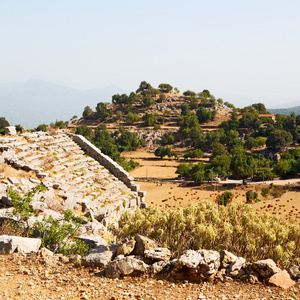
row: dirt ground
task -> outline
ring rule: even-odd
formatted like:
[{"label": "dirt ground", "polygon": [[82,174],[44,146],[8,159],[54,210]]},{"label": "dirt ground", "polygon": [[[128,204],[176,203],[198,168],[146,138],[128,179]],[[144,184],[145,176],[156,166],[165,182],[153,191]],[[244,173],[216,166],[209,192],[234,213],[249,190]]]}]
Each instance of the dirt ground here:
[{"label": "dirt ground", "polygon": [[176,282],[170,281],[163,278],[153,278],[148,276],[134,277],[126,277],[122,279],[109,279],[104,277],[98,269],[94,270],[69,263],[45,261],[34,256],[29,258],[25,256],[16,254],[0,256],[0,299],[6,300],[17,299],[27,300],[40,299],[44,300],[49,299],[95,299],[100,300],[141,299],[167,299],[165,300],[174,299],[178,300],[183,299],[191,300],[202,299],[218,299],[222,300],[239,299],[300,299],[300,284],[299,282],[289,289],[284,291],[278,288],[267,286],[261,283],[255,284],[251,284],[229,281],[223,283],[219,281],[202,283]]},{"label": "dirt ground", "polygon": [[[140,185],[142,190],[147,192],[146,201],[149,204],[161,207],[162,209],[185,207],[192,203],[199,202],[207,199],[217,203],[218,195],[222,193],[226,190],[232,192],[234,196],[233,201],[246,202],[246,191],[251,190],[258,192],[260,201],[251,205],[259,212],[267,212],[271,214],[276,214],[284,218],[292,217],[300,224],[300,193],[299,184],[295,183],[287,188],[283,185],[274,186],[270,191],[270,194],[265,198],[261,193],[262,187],[269,187],[269,184],[249,184],[246,186],[240,185],[212,184],[203,184],[199,186],[192,184],[183,185],[183,183],[172,182],[171,179],[177,179],[176,168],[178,164],[185,161],[172,160],[156,158],[153,153],[150,153],[144,150],[140,150],[135,152],[129,152],[125,154],[126,157],[134,159],[140,163],[140,167],[137,168],[130,173]],[[276,192],[283,195],[275,197]]]}]

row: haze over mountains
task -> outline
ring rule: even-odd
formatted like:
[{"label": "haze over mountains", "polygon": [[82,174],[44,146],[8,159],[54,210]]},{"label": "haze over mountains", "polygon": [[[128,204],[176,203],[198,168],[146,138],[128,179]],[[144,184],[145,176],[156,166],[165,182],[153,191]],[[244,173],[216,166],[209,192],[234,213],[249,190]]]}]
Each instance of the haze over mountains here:
[{"label": "haze over mountains", "polygon": [[20,124],[25,128],[29,129],[34,128],[43,123],[48,124],[57,120],[67,121],[75,115],[81,117],[83,111],[85,106],[89,106],[94,110],[98,102],[111,102],[112,95],[118,93],[127,93],[129,92],[116,86],[110,86],[102,89],[82,90],[67,87],[40,80],[27,80],[29,81],[14,83],[0,83],[0,102],[1,106],[0,113],[0,117],[5,117],[12,125]]}]

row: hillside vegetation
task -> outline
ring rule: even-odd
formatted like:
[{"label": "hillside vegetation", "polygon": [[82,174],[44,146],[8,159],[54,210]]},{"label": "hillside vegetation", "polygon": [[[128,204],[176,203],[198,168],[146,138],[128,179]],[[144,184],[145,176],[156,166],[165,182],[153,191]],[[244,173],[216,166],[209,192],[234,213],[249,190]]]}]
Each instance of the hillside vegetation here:
[{"label": "hillside vegetation", "polygon": [[[210,91],[204,90],[198,93],[188,90],[180,94],[177,88],[173,88],[170,84],[162,83],[156,89],[143,80],[137,90],[128,94],[116,94],[112,96],[112,104],[101,102],[97,104],[95,112],[88,106],[83,110],[82,118],[73,122],[69,127],[76,128],[76,132],[87,137],[105,153],[121,163],[121,152],[155,144],[155,155],[161,158],[166,157],[185,160],[200,159],[204,156],[209,157],[209,162],[183,163],[178,165],[177,173],[183,177],[190,178],[198,184],[213,177],[227,177],[244,180],[248,178],[259,180],[273,179],[275,177],[293,177],[298,175],[300,168],[300,150],[298,146],[300,139],[300,115],[276,115],[275,122],[271,117],[261,115],[268,113],[263,103],[258,103],[242,108],[236,108],[231,104],[213,96]],[[159,136],[159,141],[148,143],[147,132],[157,132]],[[183,148],[185,152],[184,158],[174,151],[175,146]],[[135,166],[131,161],[130,168]]]}]

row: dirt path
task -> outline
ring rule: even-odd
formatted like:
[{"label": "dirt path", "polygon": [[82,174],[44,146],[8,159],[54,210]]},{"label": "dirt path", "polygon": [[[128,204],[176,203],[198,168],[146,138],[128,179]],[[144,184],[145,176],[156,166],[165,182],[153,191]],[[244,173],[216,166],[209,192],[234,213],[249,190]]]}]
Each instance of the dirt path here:
[{"label": "dirt path", "polygon": [[100,300],[139,299],[163,299],[167,300],[174,299],[178,300],[183,299],[191,300],[202,299],[275,299],[299,299],[300,295],[300,283],[285,291],[278,288],[266,286],[261,283],[253,285],[245,283],[235,282],[230,281],[222,283],[220,281],[200,283],[174,282],[162,279],[157,279],[145,276],[132,278],[128,276],[121,280],[114,280],[103,277],[98,270],[94,270],[68,263],[44,261],[35,257],[28,258],[21,255],[16,254],[12,255],[0,255],[0,299],[6,300],[15,299],[29,300],[38,299],[44,300],[49,299],[95,299]]}]

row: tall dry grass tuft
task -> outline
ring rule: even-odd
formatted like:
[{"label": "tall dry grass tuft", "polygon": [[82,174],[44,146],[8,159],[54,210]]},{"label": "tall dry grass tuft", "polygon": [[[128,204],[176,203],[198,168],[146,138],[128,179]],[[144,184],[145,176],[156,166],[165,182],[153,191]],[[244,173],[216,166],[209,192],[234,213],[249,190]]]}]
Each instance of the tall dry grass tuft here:
[{"label": "tall dry grass tuft", "polygon": [[133,214],[127,211],[123,213],[119,222],[119,228],[113,226],[109,229],[120,239],[127,237],[131,237],[138,233],[144,234],[149,237],[155,239],[161,246],[169,248],[174,253],[174,257],[178,257],[185,249],[198,249],[227,250],[238,256],[242,256],[249,261],[254,261],[267,258],[270,258],[280,265],[285,267],[293,263],[300,264],[300,234],[299,227],[294,221],[281,219],[277,216],[266,213],[262,215],[257,214],[250,205],[243,203],[235,203],[229,207],[219,206],[209,201],[203,201],[198,204],[192,204],[188,207],[175,210],[170,209],[163,211],[157,208],[151,207],[147,209],[138,210]]}]

